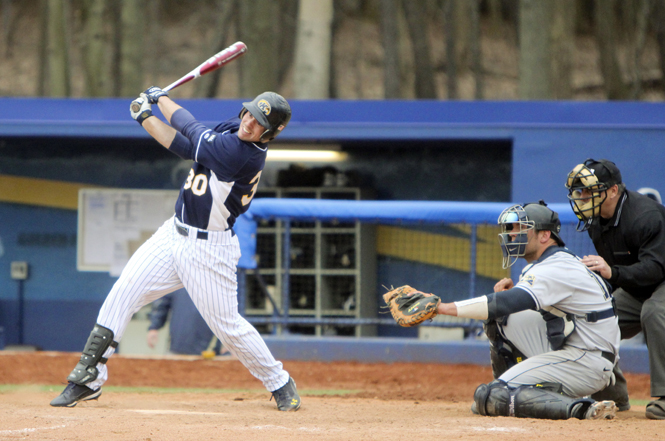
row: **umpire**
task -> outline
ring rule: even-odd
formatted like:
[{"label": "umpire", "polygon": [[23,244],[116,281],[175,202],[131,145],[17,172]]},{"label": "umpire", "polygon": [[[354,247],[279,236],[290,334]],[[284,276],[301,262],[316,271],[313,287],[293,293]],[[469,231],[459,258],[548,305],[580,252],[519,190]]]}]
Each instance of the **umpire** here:
[{"label": "umpire", "polygon": [[[583,164],[579,164],[569,173],[566,184],[569,191],[568,199],[578,219],[578,231],[588,231],[598,255],[583,256],[582,262],[593,271],[597,272],[612,285],[619,321],[622,339],[628,339],[643,331],[649,354],[651,378],[651,396],[658,398],[646,406],[646,418],[665,420],[665,207],[652,199],[637,192],[627,190],[619,170],[613,162],[605,159],[598,160],[587,159]],[[622,374],[617,371],[617,386],[601,392],[601,399],[613,399],[619,405],[624,404],[624,410],[629,409],[627,389]]]}]

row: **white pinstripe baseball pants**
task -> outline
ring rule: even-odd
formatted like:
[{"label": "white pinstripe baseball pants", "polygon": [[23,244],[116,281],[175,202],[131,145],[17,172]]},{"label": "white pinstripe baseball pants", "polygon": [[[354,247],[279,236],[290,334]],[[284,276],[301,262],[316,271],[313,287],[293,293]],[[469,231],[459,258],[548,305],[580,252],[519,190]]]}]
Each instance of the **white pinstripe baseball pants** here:
[{"label": "white pinstripe baseball pants", "polygon": [[[262,338],[255,328],[238,313],[236,265],[240,257],[240,249],[237,237],[230,231],[208,231],[208,240],[197,239],[197,229],[178,223],[188,228],[189,236],[180,235],[175,228],[176,219],[172,218],[164,223],[151,238],[140,247],[129,261],[101,307],[96,323],[113,330],[115,341],[120,341],[131,318],[139,309],[157,299],[182,287],[186,289],[203,318],[225,347],[229,349],[255,377],[262,381],[268,391],[274,391],[288,382],[289,375],[280,361],[275,360]],[[98,379],[86,385],[96,390],[108,379],[107,365],[99,363],[97,367],[100,373]],[[103,356],[107,358],[115,351],[110,347]]]}]

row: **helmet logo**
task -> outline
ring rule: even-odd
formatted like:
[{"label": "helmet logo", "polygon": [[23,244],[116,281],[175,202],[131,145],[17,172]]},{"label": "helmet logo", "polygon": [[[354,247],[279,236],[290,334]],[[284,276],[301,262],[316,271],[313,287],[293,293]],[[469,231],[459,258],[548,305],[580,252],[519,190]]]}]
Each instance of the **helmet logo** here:
[{"label": "helmet logo", "polygon": [[271,107],[270,103],[266,100],[264,99],[260,99],[262,100],[258,101],[257,106],[261,111],[263,113],[267,116],[271,113]]}]

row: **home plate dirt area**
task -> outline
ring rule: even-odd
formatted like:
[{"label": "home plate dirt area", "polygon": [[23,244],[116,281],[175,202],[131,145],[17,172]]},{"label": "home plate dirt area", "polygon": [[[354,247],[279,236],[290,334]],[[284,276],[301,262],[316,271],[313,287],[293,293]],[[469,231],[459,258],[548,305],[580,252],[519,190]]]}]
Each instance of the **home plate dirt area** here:
[{"label": "home plate dirt area", "polygon": [[647,420],[644,415],[646,403],[650,400],[648,375],[627,375],[632,406],[631,410],[619,413],[615,420],[593,421],[568,420],[560,421],[479,416],[471,414],[472,395],[477,385],[491,380],[491,368],[468,365],[401,363],[377,363],[284,361],[284,365],[296,382],[302,398],[301,410],[290,413],[278,412],[269,392],[235,359],[229,356],[206,360],[199,357],[176,356],[157,358],[114,356],[108,362],[110,377],[99,400],[79,403],[75,408],[53,408],[48,403],[64,389],[66,377],[78,360],[79,354],[50,352],[22,352],[0,351],[0,440],[200,440],[235,439],[258,440],[401,440],[405,439],[518,440],[582,439],[586,441],[614,439],[643,441],[660,438],[665,428],[665,421]]}]

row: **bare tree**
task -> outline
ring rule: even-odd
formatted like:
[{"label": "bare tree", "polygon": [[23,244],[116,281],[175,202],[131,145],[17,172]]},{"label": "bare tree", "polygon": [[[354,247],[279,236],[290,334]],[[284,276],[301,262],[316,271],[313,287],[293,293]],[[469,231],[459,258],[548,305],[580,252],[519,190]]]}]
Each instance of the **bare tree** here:
[{"label": "bare tree", "polygon": [[457,4],[454,0],[444,0],[443,7],[443,21],[444,25],[446,54],[447,98],[453,100],[459,98],[458,92],[457,63],[456,45],[457,35],[457,27],[455,24],[455,11]]},{"label": "bare tree", "polygon": [[121,70],[120,66],[121,54],[122,28],[121,13],[122,5],[120,1],[111,1],[109,5],[109,13],[111,24],[111,61],[110,72],[111,82],[110,86],[111,90],[111,95],[117,97],[121,95]]},{"label": "bare tree", "polygon": [[[281,86],[286,79],[287,74],[293,65],[295,57],[295,49],[297,29],[297,20],[299,0],[279,0],[280,4],[280,18],[278,21],[278,47],[279,59],[278,82]],[[331,47],[332,45],[332,35],[331,37]],[[332,53],[331,48],[328,53]]]},{"label": "bare tree", "polygon": [[651,5],[649,0],[638,0],[636,8],[633,37],[631,41],[632,50],[631,51],[633,55],[632,59],[633,83],[631,90],[631,99],[638,99],[642,92],[642,75],[641,58],[644,52],[646,42],[646,38],[648,30],[648,21],[651,10]]},{"label": "bare tree", "polygon": [[240,1],[237,27],[241,40],[248,45],[248,53],[238,61],[240,69],[240,97],[249,98],[268,90],[277,91],[278,85],[278,69],[279,63],[278,59],[275,17],[277,17],[279,3],[272,0],[255,0],[251,1]]},{"label": "bare tree", "polygon": [[470,38],[471,56],[473,68],[475,84],[475,99],[480,100],[484,98],[484,78],[482,64],[481,36],[480,17],[480,12],[481,0],[477,0],[470,2],[470,20],[471,24],[470,31]]},{"label": "bare tree", "polygon": [[612,100],[618,100],[627,99],[630,94],[629,87],[624,83],[621,70],[617,56],[617,26],[615,12],[615,0],[595,0],[596,39],[599,48],[601,71],[604,80],[607,97]]},{"label": "bare tree", "polygon": [[520,0],[519,23],[520,58],[519,65],[519,98],[524,99],[548,99],[552,97],[551,84],[551,42],[549,30],[553,0]]},{"label": "bare tree", "polygon": [[[211,45],[214,49],[214,53],[221,51],[230,45],[230,30],[234,17],[237,12],[235,0],[216,0],[215,5],[214,14],[216,18],[213,30],[212,41]],[[219,69],[211,73],[198,79],[195,88],[194,96],[198,97],[213,98],[216,96],[224,69]]]},{"label": "bare tree", "polygon": [[415,88],[416,98],[421,99],[436,99],[436,90],[434,82],[434,71],[431,60],[430,49],[430,43],[427,30],[427,26],[428,20],[419,4],[410,0],[406,0],[403,4],[405,14],[411,39],[414,58]]},{"label": "bare tree", "polygon": [[333,6],[332,0],[300,0],[298,19],[295,59],[294,66],[294,93],[297,98],[314,99],[328,98],[329,86],[330,56],[332,32]]},{"label": "bare tree", "polygon": [[10,57],[13,44],[13,38],[16,20],[14,7],[11,0],[2,0],[1,6],[2,10],[2,41],[4,48],[4,53],[5,57]]},{"label": "bare tree", "polygon": [[335,49],[335,43],[342,21],[342,16],[339,2],[333,2],[333,19],[331,27],[331,61],[329,64],[329,91],[328,96],[331,98],[339,98],[339,92],[337,84],[338,75],[336,70],[334,61],[337,55]]},{"label": "bare tree", "polygon": [[573,67],[573,57],[575,42],[575,12],[576,14],[575,0],[558,0],[554,2],[553,9],[551,33],[552,49],[552,97],[558,99],[571,99],[573,96],[572,77]]},{"label": "bare tree", "polygon": [[470,51],[471,13],[471,9],[475,3],[473,0],[450,0],[455,3],[453,23],[455,27],[455,51],[457,71],[458,75],[464,73],[469,69]]},{"label": "bare tree", "polygon": [[40,0],[39,5],[39,25],[40,23],[39,40],[37,54],[37,62],[38,70],[37,74],[36,95],[39,96],[46,96],[46,82],[48,67],[48,16],[48,0]]},{"label": "bare tree", "polygon": [[382,42],[384,53],[384,97],[388,99],[401,98],[401,93],[400,69],[399,60],[399,50],[398,43],[399,39],[398,12],[401,7],[400,0],[383,0],[381,3],[381,20]]},{"label": "bare tree", "polygon": [[68,43],[66,35],[66,0],[48,0],[47,7],[48,27],[48,44],[47,48],[49,73],[48,77],[49,85],[48,92],[50,96],[57,97],[67,97],[71,95],[70,74],[70,67]]},{"label": "bare tree", "polygon": [[124,97],[134,97],[147,87],[144,82],[143,65],[144,24],[143,22],[144,14],[144,2],[141,0],[122,0],[121,19],[120,76],[121,80],[120,95]]},{"label": "bare tree", "polygon": [[653,24],[658,46],[659,61],[661,81],[660,82],[661,90],[665,93],[665,0],[654,0],[654,5]]},{"label": "bare tree", "polygon": [[105,37],[105,18],[106,0],[85,0],[82,4],[83,10],[85,41],[83,48],[84,56],[85,95],[92,97],[108,96],[110,91],[108,70],[105,61],[107,41]]}]

